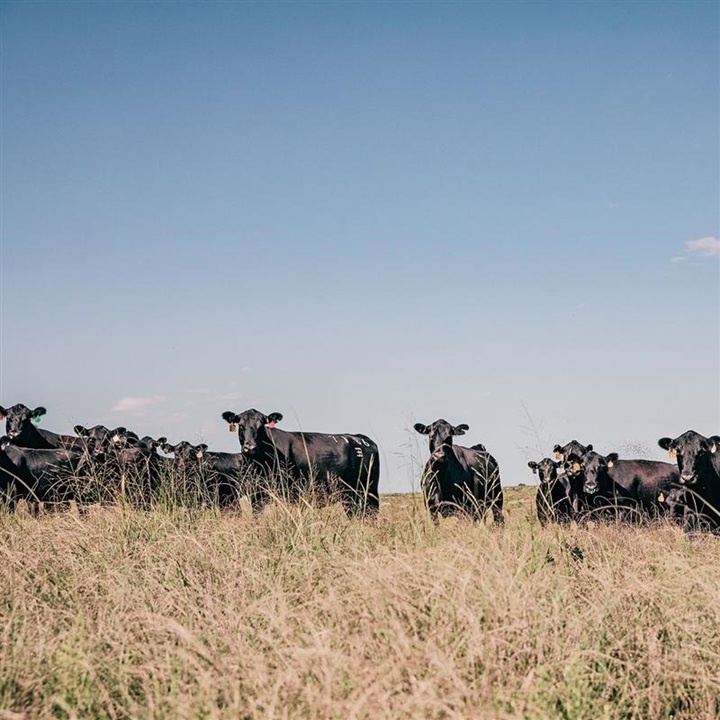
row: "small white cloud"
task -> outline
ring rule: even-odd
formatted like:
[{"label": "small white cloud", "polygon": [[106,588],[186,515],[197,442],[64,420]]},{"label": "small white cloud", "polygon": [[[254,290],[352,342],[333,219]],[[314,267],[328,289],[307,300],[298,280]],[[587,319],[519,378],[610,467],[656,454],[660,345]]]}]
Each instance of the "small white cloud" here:
[{"label": "small white cloud", "polygon": [[153,395],[146,397],[125,397],[116,402],[111,409],[116,412],[127,412],[136,414],[140,413],[149,406],[165,400],[165,396],[159,395]]},{"label": "small white cloud", "polygon": [[694,240],[684,242],[688,253],[705,256],[713,256],[720,255],[720,239],[712,236],[708,236]]},{"label": "small white cloud", "polygon": [[670,257],[670,262],[674,263],[678,263],[683,262],[686,260],[686,256],[675,256],[671,258]]}]

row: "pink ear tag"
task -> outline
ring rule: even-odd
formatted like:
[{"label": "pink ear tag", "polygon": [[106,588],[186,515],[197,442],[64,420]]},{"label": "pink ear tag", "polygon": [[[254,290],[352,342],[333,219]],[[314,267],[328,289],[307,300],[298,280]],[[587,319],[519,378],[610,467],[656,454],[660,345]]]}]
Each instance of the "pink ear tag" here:
[{"label": "pink ear tag", "polygon": [[203,457],[203,450],[202,452],[201,450],[196,452],[196,456],[199,460],[200,459]]},{"label": "pink ear tag", "polygon": [[276,421],[274,420],[272,420],[267,423],[267,427],[273,429],[276,427]]}]

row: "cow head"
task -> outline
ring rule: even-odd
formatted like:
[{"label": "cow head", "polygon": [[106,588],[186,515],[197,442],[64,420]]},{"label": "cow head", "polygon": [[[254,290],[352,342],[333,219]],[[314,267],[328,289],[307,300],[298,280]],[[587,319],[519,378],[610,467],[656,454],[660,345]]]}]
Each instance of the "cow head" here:
[{"label": "cow head", "polygon": [[239,414],[228,411],[222,413],[222,417],[229,425],[232,432],[236,427],[242,453],[249,456],[256,454],[261,440],[265,440],[267,428],[275,428],[276,423],[282,420],[282,414],[276,412],[266,415],[254,409],[250,409]]},{"label": "cow head", "polygon": [[658,440],[658,446],[667,451],[670,457],[675,457],[680,475],[680,484],[694,486],[706,471],[711,467],[712,457],[718,450],[718,444],[714,438],[707,438],[692,430],[686,432],[674,439],[664,437]]},{"label": "cow head", "polygon": [[[572,441],[563,446],[556,444],[553,449],[556,459],[561,460],[565,471],[568,476],[573,477],[581,472],[581,464],[583,459],[587,453],[593,450],[593,444],[583,445],[574,439]],[[574,459],[570,460],[571,456]]]},{"label": "cow head", "polygon": [[38,419],[47,413],[46,409],[40,406],[32,410],[22,404],[17,404],[7,409],[0,406],[0,420],[4,419],[6,422],[6,435],[12,439],[19,436],[25,430],[31,426],[32,421]]},{"label": "cow head", "polygon": [[91,428],[87,428],[77,424],[73,429],[76,434],[83,439],[87,448],[93,456],[97,457],[106,453],[114,449],[120,449],[132,444],[132,439],[137,437],[134,433],[121,426],[114,429],[110,429],[102,425],[97,425]]},{"label": "cow head", "polygon": [[453,436],[459,436],[464,434],[470,427],[465,423],[453,426],[443,419],[439,419],[429,425],[425,425],[420,423],[415,423],[414,428],[418,433],[428,435],[429,437],[429,448],[432,455],[442,455],[446,450],[452,446],[452,440]]},{"label": "cow head", "polygon": [[[607,471],[614,466],[618,459],[618,455],[614,453],[604,456],[591,451],[586,453],[584,457],[580,462],[584,474],[583,491],[588,495],[594,495],[599,491],[605,489]],[[575,463],[579,461],[578,457],[573,455],[570,462]]]},{"label": "cow head", "polygon": [[543,458],[539,463],[535,461],[529,461],[528,465],[532,470],[534,474],[538,474],[541,485],[550,485],[557,479],[560,463],[555,461],[550,458]]},{"label": "cow head", "polygon": [[174,454],[175,458],[175,465],[180,467],[187,468],[199,465],[202,462],[209,447],[205,444],[194,445],[186,441],[182,441],[173,446],[165,441],[159,444],[160,449],[164,452]]}]

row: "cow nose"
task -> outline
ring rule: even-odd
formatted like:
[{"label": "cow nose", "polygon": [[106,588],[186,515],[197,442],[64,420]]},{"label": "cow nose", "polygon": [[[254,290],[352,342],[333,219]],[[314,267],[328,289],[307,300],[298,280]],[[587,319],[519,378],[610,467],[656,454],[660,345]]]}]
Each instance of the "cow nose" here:
[{"label": "cow nose", "polygon": [[681,483],[686,484],[691,484],[694,482],[695,478],[694,474],[689,474],[683,473],[680,478]]},{"label": "cow nose", "polygon": [[255,450],[256,446],[255,444],[246,443],[243,447],[243,452],[247,453],[251,453]]},{"label": "cow nose", "polygon": [[16,431],[9,431],[6,433],[8,437],[13,438],[18,436],[20,432]]},{"label": "cow nose", "polygon": [[584,488],[585,492],[589,494],[594,494],[597,490],[597,484],[595,483],[585,483]]}]

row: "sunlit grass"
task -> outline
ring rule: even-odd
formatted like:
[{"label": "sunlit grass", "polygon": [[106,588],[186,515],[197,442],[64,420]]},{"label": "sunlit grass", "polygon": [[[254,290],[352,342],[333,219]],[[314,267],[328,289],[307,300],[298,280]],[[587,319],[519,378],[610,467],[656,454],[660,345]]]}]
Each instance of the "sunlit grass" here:
[{"label": "sunlit grass", "polygon": [[273,502],[261,515],[165,505],[147,512],[124,505],[91,508],[87,514],[0,515],[0,708],[23,717],[194,718],[198,717],[459,718],[716,718],[720,710],[720,539],[709,535],[690,539],[672,525],[541,528],[532,515],[533,488],[510,488],[506,494],[507,527],[503,530],[452,518],[433,526],[416,496],[382,497],[380,518],[373,523],[347,519],[339,506],[322,509]]}]

